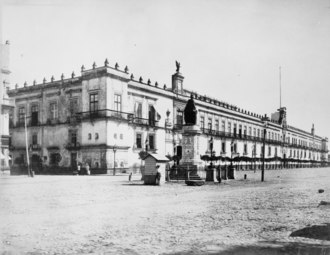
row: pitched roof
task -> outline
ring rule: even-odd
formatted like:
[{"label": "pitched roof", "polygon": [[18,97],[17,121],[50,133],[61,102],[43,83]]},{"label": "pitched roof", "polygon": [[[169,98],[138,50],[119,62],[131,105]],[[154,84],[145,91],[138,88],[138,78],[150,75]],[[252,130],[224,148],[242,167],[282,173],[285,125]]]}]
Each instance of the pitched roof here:
[{"label": "pitched roof", "polygon": [[142,159],[145,160],[149,157],[153,157],[157,162],[168,162],[170,161],[167,157],[159,155],[160,154],[151,154],[149,153]]}]

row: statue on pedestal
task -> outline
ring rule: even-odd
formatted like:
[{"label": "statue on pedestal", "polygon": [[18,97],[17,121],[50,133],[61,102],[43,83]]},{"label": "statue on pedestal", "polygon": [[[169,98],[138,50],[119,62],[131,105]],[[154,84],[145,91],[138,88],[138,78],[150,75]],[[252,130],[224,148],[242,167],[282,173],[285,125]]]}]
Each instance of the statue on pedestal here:
[{"label": "statue on pedestal", "polygon": [[191,96],[187,103],[185,108],[184,111],[184,118],[186,125],[196,125],[197,117],[197,110],[193,99],[193,95],[191,93]]}]

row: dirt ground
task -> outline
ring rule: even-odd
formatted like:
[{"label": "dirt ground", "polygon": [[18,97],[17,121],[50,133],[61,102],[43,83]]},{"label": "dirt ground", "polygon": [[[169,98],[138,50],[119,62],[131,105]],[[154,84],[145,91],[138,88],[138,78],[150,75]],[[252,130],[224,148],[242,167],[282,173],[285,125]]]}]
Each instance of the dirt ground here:
[{"label": "dirt ground", "polygon": [[[159,186],[145,186],[139,181],[140,175],[134,175],[130,184],[127,175],[115,176],[36,176],[32,179],[25,176],[0,176],[0,254],[81,254],[85,253],[100,254],[330,254],[330,243],[325,236],[330,235],[330,216],[330,205],[319,205],[321,201],[330,201],[330,167],[317,169],[298,169],[265,171],[265,182],[260,183],[260,172],[255,173],[251,171],[238,172],[236,180],[224,181],[220,184],[209,184],[199,187],[190,187],[181,182],[174,182]],[[314,239],[303,237],[290,237],[290,233],[313,226],[314,233],[319,231],[315,226],[323,227],[323,232]],[[324,193],[319,193],[318,189],[324,189]],[[242,177],[247,173],[247,181]]]}]

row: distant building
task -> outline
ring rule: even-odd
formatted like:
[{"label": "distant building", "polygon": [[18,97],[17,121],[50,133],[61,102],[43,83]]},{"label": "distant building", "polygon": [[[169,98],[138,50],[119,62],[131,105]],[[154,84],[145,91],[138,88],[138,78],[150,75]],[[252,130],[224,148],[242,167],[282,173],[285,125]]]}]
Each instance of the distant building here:
[{"label": "distant building", "polygon": [[0,49],[2,61],[1,62],[2,66],[1,67],[1,76],[0,83],[1,81],[0,104],[0,135],[1,139],[0,144],[1,151],[0,152],[0,171],[4,172],[4,171],[9,173],[11,163],[11,159],[9,155],[9,147],[10,143],[9,126],[10,113],[14,108],[14,100],[10,99],[7,94],[7,91],[10,87],[10,81],[9,76],[10,78],[9,61],[9,43],[8,41],[4,44],[0,43]]},{"label": "distant building", "polygon": [[[11,153],[13,160],[13,172],[19,172],[21,167],[26,165],[24,119],[27,114],[28,142],[31,160],[34,170],[38,172],[62,172],[71,173],[78,163],[90,165],[92,173],[107,173],[131,171],[139,171],[141,163],[139,153],[143,151],[173,156],[180,159],[185,152],[182,151],[182,128],[184,124],[183,111],[188,99],[192,94],[198,111],[197,122],[202,132],[197,150],[199,155],[210,154],[212,148],[216,155],[231,157],[243,156],[251,158],[261,158],[264,124],[260,115],[210,97],[201,95],[183,88],[184,79],[177,62],[177,71],[172,76],[172,85],[168,87],[141,77],[137,78],[130,74],[127,67],[121,70],[117,64],[111,68],[106,59],[104,66],[98,67],[94,63],[92,69],[81,68],[81,75],[76,77],[73,72],[69,79],[62,75],[60,80],[56,80],[52,77],[50,81],[44,79],[42,83],[25,84],[21,87],[9,91],[10,97],[14,99],[16,107],[11,116],[11,130],[12,140]],[[316,135],[314,130],[307,132],[287,125],[285,107],[276,116],[276,120],[271,120],[267,125],[265,157],[291,159],[286,167],[296,165],[300,161],[300,166],[321,165],[328,153],[327,139]],[[267,168],[276,168],[276,163],[269,163]],[[241,163],[240,167],[253,167],[246,163]],[[209,141],[213,136],[212,147]]]}]

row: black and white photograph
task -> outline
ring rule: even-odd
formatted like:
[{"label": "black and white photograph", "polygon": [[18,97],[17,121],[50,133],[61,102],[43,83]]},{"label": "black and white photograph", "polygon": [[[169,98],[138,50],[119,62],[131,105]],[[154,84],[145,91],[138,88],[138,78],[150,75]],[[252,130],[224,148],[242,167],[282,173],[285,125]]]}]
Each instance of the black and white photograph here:
[{"label": "black and white photograph", "polygon": [[45,0],[0,0],[0,255],[34,254],[199,255],[207,254],[222,255],[280,255],[330,255],[330,159],[329,152],[330,122],[330,0]]}]

